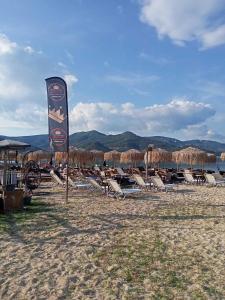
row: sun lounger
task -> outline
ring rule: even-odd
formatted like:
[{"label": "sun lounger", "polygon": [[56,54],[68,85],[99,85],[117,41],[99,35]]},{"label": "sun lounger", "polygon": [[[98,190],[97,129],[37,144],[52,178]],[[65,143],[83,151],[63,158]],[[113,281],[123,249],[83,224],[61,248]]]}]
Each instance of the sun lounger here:
[{"label": "sun lounger", "polygon": [[123,168],[117,167],[116,169],[119,175],[123,176],[127,176],[128,174],[125,173],[122,169]]},{"label": "sun lounger", "polygon": [[[68,176],[68,182],[69,186],[74,188],[76,189],[85,188],[83,189],[87,188],[90,188],[91,186],[91,184],[89,183],[75,182],[70,178],[72,177]],[[66,181],[62,181],[55,173],[54,170],[51,170],[50,173],[51,176],[56,183],[61,186],[64,187],[66,186]]]},{"label": "sun lounger", "polygon": [[141,191],[141,189],[134,188],[126,189],[122,189],[119,184],[118,184],[116,180],[110,179],[108,179],[108,181],[110,189],[115,197],[120,198],[121,196],[124,200],[126,197],[126,196],[140,193]]},{"label": "sun lounger", "polygon": [[88,180],[90,183],[93,189],[94,189],[102,193],[106,193],[106,186],[101,186],[95,179],[91,178],[88,179]]},{"label": "sun lounger", "polygon": [[68,184],[72,187],[76,189],[80,189],[84,188],[83,189],[87,188],[87,189],[91,187],[91,184],[89,183],[75,182],[70,178],[72,177],[68,176]]},{"label": "sun lounger", "polygon": [[55,170],[51,170],[50,173],[51,176],[54,181],[59,185],[63,187],[65,187],[65,182],[64,182],[58,177],[54,171]]},{"label": "sun lounger", "polygon": [[174,189],[175,185],[173,184],[164,184],[160,177],[156,176],[151,176],[151,180],[153,184],[154,187],[159,191],[166,191],[166,192],[170,191],[174,191]]},{"label": "sun lounger", "polygon": [[106,174],[105,171],[100,171],[100,175],[102,178],[106,178]]},{"label": "sun lounger", "polygon": [[194,179],[192,174],[188,172],[184,172],[183,175],[184,173],[185,183],[190,184],[197,184],[197,179]]},{"label": "sun lounger", "polygon": [[212,174],[216,181],[218,181],[225,182],[225,178],[219,173],[212,173]]},{"label": "sun lounger", "polygon": [[214,176],[211,174],[207,174],[206,172],[205,176],[206,182],[207,185],[212,186],[225,186],[225,182],[222,180],[223,181],[216,180]]},{"label": "sun lounger", "polygon": [[96,166],[95,165],[94,170],[100,172],[101,171],[99,167],[100,166]]},{"label": "sun lounger", "polygon": [[152,186],[151,185],[150,183],[146,183],[141,176],[137,174],[133,174],[133,177],[135,181],[139,187],[144,189],[148,189]]}]

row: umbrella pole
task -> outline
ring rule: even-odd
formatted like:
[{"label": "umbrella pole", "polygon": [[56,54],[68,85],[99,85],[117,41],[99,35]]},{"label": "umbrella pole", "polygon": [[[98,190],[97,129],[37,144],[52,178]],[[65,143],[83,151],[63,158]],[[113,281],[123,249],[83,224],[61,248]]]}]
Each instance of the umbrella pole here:
[{"label": "umbrella pole", "polygon": [[4,154],[4,163],[3,178],[3,187],[5,187],[7,182],[6,176],[7,174],[7,152],[5,149]]},{"label": "umbrella pole", "polygon": [[146,157],[146,183],[148,180],[148,148],[146,154],[147,154]]}]

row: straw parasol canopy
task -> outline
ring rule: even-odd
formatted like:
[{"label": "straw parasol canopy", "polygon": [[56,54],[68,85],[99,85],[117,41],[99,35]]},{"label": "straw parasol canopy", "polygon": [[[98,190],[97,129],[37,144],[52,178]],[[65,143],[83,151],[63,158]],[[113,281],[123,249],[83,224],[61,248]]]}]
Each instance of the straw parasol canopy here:
[{"label": "straw parasol canopy", "polygon": [[[173,161],[172,160],[172,153],[164,149],[160,148],[155,148],[151,151],[148,151],[148,162],[151,163],[169,162]],[[144,156],[145,164],[147,160],[147,151]]]},{"label": "straw parasol canopy", "polygon": [[139,162],[143,161],[144,157],[144,152],[142,152],[138,150],[134,149],[130,149],[130,150],[121,153],[120,162],[123,163],[130,163],[135,165]]},{"label": "straw parasol canopy", "polygon": [[104,153],[104,160],[108,161],[112,161],[114,166],[115,164],[115,163],[120,161],[121,153],[115,150],[114,150]]},{"label": "straw parasol canopy", "polygon": [[[10,150],[9,152],[8,150],[7,157],[9,161],[12,161],[17,159],[18,151],[16,150]],[[0,152],[0,159],[3,160],[4,158],[4,152]]]},{"label": "straw parasol canopy", "polygon": [[225,161],[225,152],[222,152],[220,157],[222,161]]},{"label": "straw parasol canopy", "polygon": [[207,158],[206,162],[209,163],[216,163],[216,155],[212,153],[207,153]]},{"label": "straw parasol canopy", "polygon": [[58,163],[62,163],[62,162],[67,160],[67,152],[55,152],[55,161]]},{"label": "straw parasol canopy", "polygon": [[1,152],[3,150],[23,150],[30,146],[29,144],[17,141],[11,140],[5,139],[7,140],[4,140],[0,141],[0,148]]},{"label": "straw parasol canopy", "polygon": [[19,150],[23,151],[24,150],[28,147],[30,147],[30,145],[29,144],[18,141],[5,139],[0,141],[0,159],[5,160],[3,161],[10,160],[15,160],[17,159],[17,155]]},{"label": "straw parasol canopy", "polygon": [[98,162],[103,162],[104,160],[104,152],[102,151],[96,150],[92,150],[90,151],[93,155],[93,159],[95,163]]},{"label": "straw parasol canopy", "polygon": [[81,167],[81,166],[85,166],[86,164],[93,163],[94,159],[94,154],[90,151],[84,149],[72,148],[70,150],[70,161],[77,164]]},{"label": "straw parasol canopy", "polygon": [[[85,166],[86,164],[93,163],[94,159],[94,154],[90,151],[84,149],[72,147],[70,147],[69,152],[69,163],[79,165],[79,167]],[[55,155],[55,159],[57,163],[65,162],[67,159],[67,152],[56,152]]]},{"label": "straw parasol canopy", "polygon": [[50,160],[51,158],[51,153],[47,151],[43,150],[38,150],[36,151],[35,151],[28,153],[28,161],[32,160],[38,162],[40,162],[42,160]]},{"label": "straw parasol canopy", "polygon": [[202,164],[206,162],[207,162],[207,153],[204,151],[197,148],[192,147],[188,147],[188,148],[183,149],[172,153],[172,160],[178,164],[181,163],[185,163],[191,165],[191,166],[197,164],[201,163]]}]

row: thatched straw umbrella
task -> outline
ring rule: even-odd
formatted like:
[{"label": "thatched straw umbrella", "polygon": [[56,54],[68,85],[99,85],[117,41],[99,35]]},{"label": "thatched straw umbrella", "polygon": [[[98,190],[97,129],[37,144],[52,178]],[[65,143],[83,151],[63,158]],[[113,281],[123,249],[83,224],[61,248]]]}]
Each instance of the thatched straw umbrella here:
[{"label": "thatched straw umbrella", "polygon": [[22,164],[24,162],[24,158],[25,158],[25,162],[27,162],[27,160],[26,153],[18,153],[17,161]]},{"label": "thatched straw umbrella", "polygon": [[138,150],[134,149],[130,149],[130,150],[121,153],[120,161],[121,163],[132,164],[132,166],[136,166],[137,163],[143,161],[144,157],[144,152],[142,152]]},{"label": "thatched straw umbrella", "polygon": [[222,152],[220,157],[222,161],[225,161],[225,152]]},{"label": "thatched straw umbrella", "polygon": [[207,162],[207,153],[204,151],[197,148],[192,147],[188,147],[188,148],[183,149],[172,153],[172,160],[177,163],[177,166],[180,163],[185,163],[190,165],[191,167],[191,168],[196,164],[205,164],[203,163]]},{"label": "thatched straw umbrella", "polygon": [[205,162],[207,164],[216,163],[216,155],[212,153],[206,153],[206,160],[204,161],[202,161],[202,168],[203,170],[205,166]]},{"label": "thatched straw umbrella", "polygon": [[206,162],[209,163],[216,163],[216,155],[212,153],[207,153],[207,158]]},{"label": "thatched straw umbrella", "polygon": [[114,150],[104,153],[104,160],[108,161],[112,161],[113,163],[114,168],[116,164],[116,163],[120,161],[121,153],[115,150]]},{"label": "thatched straw umbrella", "polygon": [[36,150],[38,151],[29,152],[27,156],[28,157],[28,161],[32,160],[38,162],[39,164],[41,160],[46,160],[50,161],[51,159],[51,153],[47,151],[43,150]]},{"label": "thatched straw umbrella", "polygon": [[66,161],[67,159],[67,152],[55,152],[55,160],[57,163],[61,163]]},{"label": "thatched straw umbrella", "polygon": [[[17,150],[9,150],[7,156],[8,161],[13,161],[18,162],[22,164],[24,161],[24,157],[26,163],[28,159],[26,154],[28,153],[22,153],[20,152],[19,154]],[[2,152],[0,152],[0,160],[3,160],[4,158],[4,153]]]},{"label": "thatched straw umbrella", "polygon": [[84,149],[72,148],[70,151],[70,161],[74,163],[78,164],[79,167],[82,167],[90,163],[93,163],[94,159],[94,157],[93,153]]},{"label": "thatched straw umbrella", "polygon": [[[79,149],[74,147],[70,147],[69,152],[69,163],[75,165],[75,164],[81,167],[85,166],[86,164],[93,163],[94,159],[94,157],[93,153],[84,149]],[[59,163],[61,163],[67,161],[67,152],[56,152],[55,155],[55,161]]]},{"label": "thatched straw umbrella", "polygon": [[[172,160],[172,153],[164,149],[160,148],[153,148],[153,150],[152,151],[148,151],[148,162],[151,164],[158,164],[162,163],[171,162]],[[147,161],[147,151],[144,156],[144,160],[146,164]]]},{"label": "thatched straw umbrella", "polygon": [[[9,162],[10,161],[17,160],[18,151],[14,150],[9,150],[7,154],[7,158]],[[4,158],[4,152],[1,152],[0,155],[0,159],[3,160]]]},{"label": "thatched straw umbrella", "polygon": [[96,150],[92,150],[90,151],[93,155],[93,160],[95,164],[98,163],[102,163],[104,160],[104,152],[102,151]]}]

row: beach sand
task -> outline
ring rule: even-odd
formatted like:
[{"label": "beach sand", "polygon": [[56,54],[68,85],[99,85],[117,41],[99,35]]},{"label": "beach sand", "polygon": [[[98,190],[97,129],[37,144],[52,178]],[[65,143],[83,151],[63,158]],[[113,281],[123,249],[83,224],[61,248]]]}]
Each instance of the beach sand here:
[{"label": "beach sand", "polygon": [[32,204],[28,210],[22,213],[0,216],[0,299],[141,299],[225,299],[225,188],[180,185],[177,192],[161,193],[150,192],[124,200],[120,200],[85,191],[70,191],[69,204],[65,205],[64,200],[65,193],[62,189],[50,186],[46,183],[34,192]]}]

